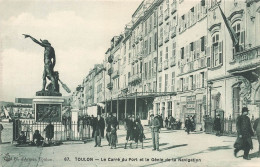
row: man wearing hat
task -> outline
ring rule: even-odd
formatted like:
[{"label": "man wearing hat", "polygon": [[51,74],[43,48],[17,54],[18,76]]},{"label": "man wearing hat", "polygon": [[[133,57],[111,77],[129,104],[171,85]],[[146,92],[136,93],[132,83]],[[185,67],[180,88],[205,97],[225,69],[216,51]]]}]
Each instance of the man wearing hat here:
[{"label": "man wearing hat", "polygon": [[153,151],[155,150],[160,151],[159,148],[159,137],[160,125],[161,127],[160,122],[157,116],[155,117],[154,118],[154,114],[152,114],[150,115],[151,121],[150,125],[152,138],[153,144]]},{"label": "man wearing hat", "polygon": [[53,71],[56,62],[55,53],[54,49],[48,41],[49,40],[39,40],[42,42],[40,42],[34,38],[29,35],[25,34],[23,34],[25,38],[30,38],[36,43],[45,48],[44,53],[44,65],[43,80],[42,91],[45,91],[46,83],[46,77],[50,78],[50,79],[55,91],[58,92],[57,87],[55,83],[54,73],[53,75],[54,69]]},{"label": "man wearing hat", "polygon": [[95,119],[94,117],[93,123],[93,127],[95,142],[95,147],[99,146],[100,148],[101,146],[101,137],[104,137],[105,122],[103,118],[101,117],[101,113],[98,113],[97,117]]},{"label": "man wearing hat", "polygon": [[[236,124],[237,128],[238,140],[236,141],[241,141],[239,145],[235,147],[234,153],[235,157],[240,150],[244,150],[244,154],[243,158],[247,160],[250,160],[249,153],[250,149],[253,149],[253,145],[251,137],[252,136],[254,135],[251,124],[250,120],[251,119],[247,116],[249,111],[247,107],[243,107],[242,110],[242,115],[237,118],[237,122]],[[236,146],[236,143],[235,144]]]}]

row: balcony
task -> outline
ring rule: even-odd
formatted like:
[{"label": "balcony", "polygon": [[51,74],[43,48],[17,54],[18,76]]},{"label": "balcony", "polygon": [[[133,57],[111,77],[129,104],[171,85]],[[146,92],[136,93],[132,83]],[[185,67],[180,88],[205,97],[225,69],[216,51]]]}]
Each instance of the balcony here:
[{"label": "balcony", "polygon": [[168,63],[168,59],[164,61],[164,70],[168,69],[169,68]]},{"label": "balcony", "polygon": [[171,38],[174,38],[176,35],[176,26],[174,26],[171,31]]},{"label": "balcony", "polygon": [[107,88],[110,90],[114,89],[113,88],[113,82],[112,84],[111,82],[107,84]]},{"label": "balcony", "polygon": [[119,71],[117,70],[113,72],[112,75],[112,79],[114,79],[118,77],[119,77]]},{"label": "balcony", "polygon": [[171,14],[173,14],[177,11],[176,0],[171,4]]},{"label": "balcony", "polygon": [[159,25],[162,25],[163,23],[163,14],[161,14],[158,19]]},{"label": "balcony", "polygon": [[129,85],[134,86],[135,86],[141,83],[142,79],[141,77],[141,73],[137,73],[139,74],[132,75],[129,80],[128,83]]},{"label": "balcony", "polygon": [[158,66],[158,72],[161,72],[162,70],[162,63],[159,63]]},{"label": "balcony", "polygon": [[143,37],[141,33],[139,39],[141,42],[143,39]]},{"label": "balcony", "polygon": [[158,46],[161,47],[163,44],[163,38],[162,37],[160,38],[158,44],[159,42]]},{"label": "balcony", "polygon": [[110,55],[108,58],[108,62],[111,63],[113,62],[113,55]]},{"label": "balcony", "polygon": [[174,56],[170,58],[170,66],[172,67],[176,65],[176,57]]},{"label": "balcony", "polygon": [[230,70],[229,68],[228,72],[234,75],[242,75],[247,78],[250,82],[253,82],[257,80],[258,78],[256,74],[260,73],[258,71],[260,68],[260,46],[255,46],[257,47],[250,48],[238,53],[234,54],[234,58],[232,62],[230,62]]},{"label": "balcony", "polygon": [[164,12],[164,20],[167,20],[169,17],[169,8],[167,8]]},{"label": "balcony", "polygon": [[108,69],[108,74],[110,77],[113,72],[113,68],[112,67]]}]

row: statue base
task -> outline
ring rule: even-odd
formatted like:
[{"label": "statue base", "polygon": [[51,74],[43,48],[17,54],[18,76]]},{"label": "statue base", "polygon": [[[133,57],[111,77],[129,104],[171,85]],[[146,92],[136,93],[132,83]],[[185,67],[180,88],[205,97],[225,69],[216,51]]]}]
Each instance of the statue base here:
[{"label": "statue base", "polygon": [[48,121],[55,122],[61,122],[62,112],[61,114],[62,109],[62,105],[64,101],[64,98],[60,97],[48,96],[36,96],[33,100],[33,105],[35,113],[35,121],[38,122],[50,122]]},{"label": "statue base", "polygon": [[40,91],[36,92],[36,96],[62,96],[62,94],[58,92],[55,92],[46,90],[44,91]]}]

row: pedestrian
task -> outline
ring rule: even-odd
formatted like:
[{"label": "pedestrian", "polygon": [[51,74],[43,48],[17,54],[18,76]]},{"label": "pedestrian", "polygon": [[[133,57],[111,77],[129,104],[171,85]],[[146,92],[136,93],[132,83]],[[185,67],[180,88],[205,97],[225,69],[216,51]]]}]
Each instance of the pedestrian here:
[{"label": "pedestrian", "polygon": [[140,141],[142,145],[142,150],[143,148],[143,144],[144,134],[143,130],[144,130],[142,125],[140,121],[138,120],[135,121],[136,126],[135,133],[135,138],[136,148],[138,148],[138,141]]},{"label": "pedestrian", "polygon": [[220,136],[221,128],[221,123],[220,116],[221,115],[217,114],[215,119],[214,122],[214,129],[216,132],[216,136]]},{"label": "pedestrian", "polygon": [[110,137],[111,131],[112,121],[111,116],[112,118],[112,113],[109,113],[107,118],[106,119],[106,127],[107,125],[106,132],[106,138],[108,142],[109,147],[111,143],[110,142]]},{"label": "pedestrian", "polygon": [[111,131],[110,138],[111,148],[109,149],[116,149],[117,139],[117,129],[114,123],[111,127]]},{"label": "pedestrian", "polygon": [[259,145],[259,148],[258,157],[260,157],[260,119],[258,119],[260,118],[256,119],[254,123],[253,128],[255,130],[257,137]]},{"label": "pedestrian", "polygon": [[134,117],[131,118],[130,114],[128,117],[128,118],[125,119],[125,128],[127,132],[126,135],[126,140],[124,149],[128,148],[127,147],[128,141],[130,141],[130,148],[132,148],[132,142],[134,139],[134,129],[135,125],[134,121]]},{"label": "pedestrian", "polygon": [[168,123],[169,121],[167,117],[165,119],[165,128],[168,128]]},{"label": "pedestrian", "polygon": [[2,130],[4,129],[2,124],[0,122],[0,144],[2,144],[2,137],[1,139],[2,135]]},{"label": "pedestrian", "polygon": [[190,116],[187,116],[185,122],[185,127],[187,134],[189,134],[191,130],[192,126],[192,123],[189,117]]},{"label": "pedestrian", "polygon": [[26,142],[26,137],[24,132],[22,131],[21,131],[20,135],[17,139],[18,146],[19,145],[27,143]]},{"label": "pedestrian", "polygon": [[93,128],[94,120],[94,116],[92,115],[91,114],[90,123],[92,127],[92,138],[94,138],[94,126]]},{"label": "pedestrian", "polygon": [[98,114],[96,119],[95,117],[93,120],[93,130],[95,141],[95,146],[93,147],[101,147],[101,137],[104,137],[105,122],[103,118],[102,118],[100,114]]},{"label": "pedestrian", "polygon": [[45,132],[46,130],[46,137],[48,142],[51,142],[51,140],[54,136],[54,125],[51,124],[51,121],[49,121],[49,123],[44,130]]},{"label": "pedestrian", "polygon": [[44,138],[43,138],[39,132],[39,130],[35,130],[35,133],[33,135],[33,144],[37,146],[43,145]]},{"label": "pedestrian", "polygon": [[242,115],[240,116],[238,116],[236,124],[237,128],[237,132],[238,136],[236,143],[234,145],[235,148],[234,153],[235,157],[240,150],[244,150],[244,153],[243,158],[246,160],[250,160],[249,153],[250,149],[253,149],[253,145],[251,137],[252,136],[254,135],[251,124],[250,119],[248,116],[248,113],[249,111],[247,107],[243,107],[242,110]]},{"label": "pedestrian", "polygon": [[191,130],[192,132],[195,131],[196,127],[195,120],[194,116],[196,115],[192,116],[189,117],[189,118],[191,122]]},{"label": "pedestrian", "polygon": [[155,150],[160,151],[159,148],[159,136],[160,128],[161,124],[160,126],[160,121],[157,115],[155,118],[153,113],[152,115],[151,113],[150,117],[151,119],[151,123],[150,125],[152,138],[153,144],[153,151]]}]

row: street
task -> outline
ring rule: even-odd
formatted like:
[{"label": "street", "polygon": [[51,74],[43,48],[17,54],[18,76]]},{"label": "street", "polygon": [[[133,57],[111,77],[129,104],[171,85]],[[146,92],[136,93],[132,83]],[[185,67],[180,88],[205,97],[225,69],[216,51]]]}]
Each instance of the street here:
[{"label": "street", "polygon": [[139,143],[139,148],[135,149],[135,144],[133,144],[133,149],[128,148],[124,150],[125,132],[121,126],[118,132],[118,142],[117,149],[110,149],[106,140],[102,139],[103,147],[94,147],[94,141],[89,141],[85,144],[82,142],[65,142],[62,146],[44,147],[16,147],[10,144],[1,144],[1,158],[0,162],[3,167],[14,166],[38,166],[36,167],[45,166],[121,166],[180,166],[229,166],[259,166],[260,162],[260,158],[257,158],[258,144],[257,140],[253,140],[254,148],[250,153],[251,161],[244,160],[242,159],[243,151],[238,153],[238,158],[235,158],[233,154],[233,144],[235,140],[235,137],[222,136],[223,137],[216,137],[215,135],[205,134],[201,132],[195,132],[188,135],[182,130],[177,131],[162,129],[160,135],[160,152],[152,151],[152,139],[148,127],[145,127],[146,140],[144,142],[144,149],[141,148]]}]

